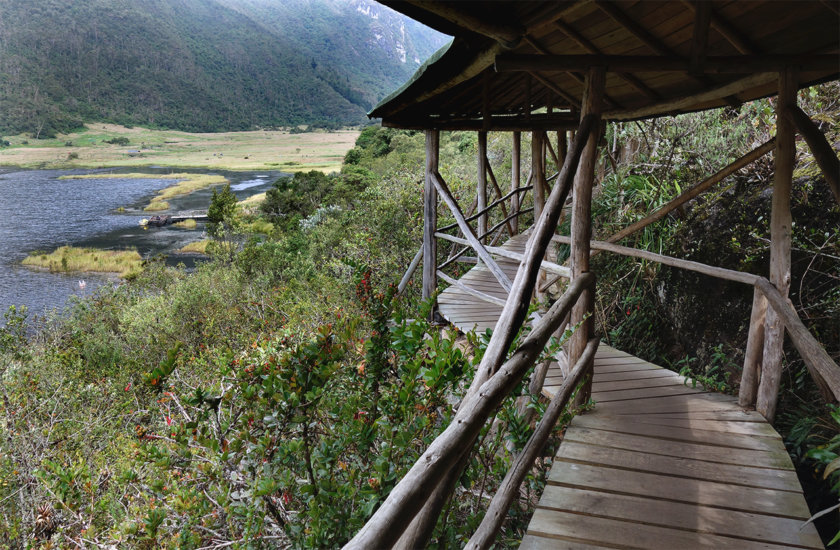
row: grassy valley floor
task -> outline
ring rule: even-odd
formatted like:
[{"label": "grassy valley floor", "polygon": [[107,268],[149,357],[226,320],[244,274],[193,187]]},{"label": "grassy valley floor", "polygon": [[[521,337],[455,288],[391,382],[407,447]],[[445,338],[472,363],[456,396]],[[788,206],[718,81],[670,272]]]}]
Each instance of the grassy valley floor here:
[{"label": "grassy valley floor", "polygon": [[77,132],[59,135],[54,139],[36,140],[24,135],[5,137],[11,145],[0,150],[0,165],[17,166],[28,168],[83,168],[159,166],[235,170],[266,170],[301,171],[318,170],[327,173],[340,170],[344,156],[353,146],[359,134],[358,130],[323,131],[296,133],[262,130],[258,131],[214,133],[193,133],[170,130],[155,130],[137,127],[129,128],[112,124],[94,123]]}]

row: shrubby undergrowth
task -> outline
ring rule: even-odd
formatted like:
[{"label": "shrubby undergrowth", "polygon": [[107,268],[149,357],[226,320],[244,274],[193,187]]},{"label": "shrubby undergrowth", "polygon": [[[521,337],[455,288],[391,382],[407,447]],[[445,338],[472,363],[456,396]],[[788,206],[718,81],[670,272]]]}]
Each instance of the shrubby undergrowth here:
[{"label": "shrubby undergrowth", "polygon": [[[413,285],[397,300],[394,287],[420,242],[423,134],[371,128],[362,133],[354,162],[337,176],[309,173],[278,181],[259,212],[243,212],[218,192],[213,199],[213,258],[189,274],[152,259],[133,281],[76,302],[59,318],[34,320],[38,333],[27,339],[24,329],[25,311],[11,310],[0,333],[0,539],[12,549],[105,545],[140,548],[291,547],[338,547],[355,533],[437,433],[446,426],[482,352],[484,339],[429,329]],[[460,546],[478,524],[491,494],[532,427],[520,420],[512,397],[476,444],[474,456],[435,533],[434,546]],[[475,146],[456,135],[443,143],[452,164],[443,167],[455,192],[467,194]],[[501,542],[514,541],[527,518],[527,506],[548,466],[547,461],[530,477]],[[512,442],[505,425],[517,428]]]}]

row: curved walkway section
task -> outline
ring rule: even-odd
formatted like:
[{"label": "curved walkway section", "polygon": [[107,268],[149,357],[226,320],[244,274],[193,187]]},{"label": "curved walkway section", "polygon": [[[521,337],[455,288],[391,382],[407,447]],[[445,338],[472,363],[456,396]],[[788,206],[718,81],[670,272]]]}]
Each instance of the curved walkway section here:
[{"label": "curved walkway section", "polygon": [[[594,409],[573,419],[559,448],[544,491],[522,543],[521,549],[571,549],[622,548],[661,549],[737,549],[824,548],[813,524],[803,525],[810,516],[800,485],[780,436],[758,413],[741,409],[733,397],[712,393],[673,372],[602,344],[596,354],[593,385]],[[463,331],[493,329],[502,308],[452,285],[439,295],[439,311],[450,322]],[[474,290],[505,300],[506,293],[486,267],[478,265],[459,280]],[[558,365],[553,364],[546,379],[544,393],[550,398],[563,381]],[[522,253],[527,237],[519,234],[503,246]],[[519,262],[499,258],[499,265],[513,280]]]}]

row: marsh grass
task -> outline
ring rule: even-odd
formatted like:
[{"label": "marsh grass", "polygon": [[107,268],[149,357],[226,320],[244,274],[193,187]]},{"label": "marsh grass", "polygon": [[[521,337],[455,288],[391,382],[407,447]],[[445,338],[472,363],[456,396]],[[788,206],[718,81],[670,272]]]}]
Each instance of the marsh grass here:
[{"label": "marsh grass", "polygon": [[191,218],[180,222],[175,223],[174,226],[183,229],[192,230],[196,228],[197,224],[196,220]]},{"label": "marsh grass", "polygon": [[148,205],[143,210],[147,212],[168,210],[170,207],[169,203],[165,201],[160,201],[155,199]]},{"label": "marsh grass", "polygon": [[180,253],[188,253],[207,254],[207,246],[213,241],[209,240],[202,240],[189,243],[177,251]]},{"label": "marsh grass", "polygon": [[142,258],[136,250],[107,250],[62,246],[51,253],[39,252],[34,252],[22,261],[23,265],[48,269],[52,272],[106,272],[115,273],[124,278],[134,276],[142,270]]},{"label": "marsh grass", "polygon": [[[128,128],[112,124],[90,123],[84,129],[47,140],[30,140],[27,135],[4,136],[12,145],[0,150],[0,164],[27,168],[60,167],[87,168],[165,166],[183,168],[210,168],[224,170],[267,170],[300,171],[319,170],[327,173],[340,170],[342,160],[347,151],[352,149],[359,134],[359,130],[344,130],[332,132],[318,131],[294,134],[284,131],[260,131],[213,133],[191,133],[172,130],[154,130],[138,127]],[[129,139],[130,146],[112,143],[120,138]],[[80,158],[68,160],[67,154],[76,152]],[[73,147],[66,146],[67,141],[72,141]],[[129,153],[133,149],[140,153]]]},{"label": "marsh grass", "polygon": [[188,173],[156,174],[139,173],[117,174],[106,173],[108,174],[88,174],[59,176],[59,179],[170,179],[179,180],[174,184],[159,191],[143,211],[156,211],[167,210],[170,206],[167,201],[175,197],[186,195],[194,191],[215,185],[220,185],[229,182],[226,178],[220,175]]}]

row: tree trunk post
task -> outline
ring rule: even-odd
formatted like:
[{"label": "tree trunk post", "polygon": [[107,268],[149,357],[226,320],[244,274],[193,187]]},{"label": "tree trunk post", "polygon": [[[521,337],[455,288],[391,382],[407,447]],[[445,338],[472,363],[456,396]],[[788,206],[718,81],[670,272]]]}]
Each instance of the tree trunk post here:
[{"label": "tree trunk post", "polygon": [[[439,159],[439,132],[435,130],[426,130],[426,152],[424,188],[424,219],[423,242],[423,272],[422,299],[425,300],[434,295],[437,285],[437,245],[435,234],[437,227],[437,211],[438,195],[433,178],[438,169]],[[434,309],[431,316],[434,318]]]},{"label": "tree trunk post", "polygon": [[[573,281],[590,271],[590,241],[592,236],[591,221],[591,204],[595,165],[597,158],[597,148],[600,141],[600,118],[588,137],[575,178],[571,227],[571,264]],[[585,317],[594,310],[594,288],[583,291],[572,312],[571,325],[583,322],[570,340],[568,364],[574,365],[582,355],[588,341],[594,333],[594,320],[591,316],[584,321]],[[584,94],[581,109],[581,117],[592,115],[600,117],[605,84],[605,72],[603,68],[592,67],[586,77]],[[592,364],[587,367],[589,373],[585,378],[584,386],[576,398],[576,404],[583,404],[588,400],[591,392]]]},{"label": "tree trunk post", "polygon": [[767,299],[758,288],[754,288],[754,295],[744,362],[739,391],[739,406],[747,408],[755,407],[761,370],[762,358],[764,345],[765,319],[767,308]]},{"label": "tree trunk post", "polygon": [[[545,173],[545,150],[543,141],[545,134],[540,130],[532,130],[532,154],[531,158],[532,162],[533,186],[534,216],[535,221],[539,219],[544,208],[547,183]],[[536,284],[534,288],[534,297],[539,302],[545,301],[545,292],[540,290],[545,282],[545,273],[540,271],[537,277]]]},{"label": "tree trunk post", "polygon": [[[487,205],[487,171],[486,167],[487,163],[487,131],[478,131],[478,173],[477,196],[477,209],[479,212],[485,209]],[[487,234],[488,220],[488,214],[484,213],[478,219],[477,235],[481,236]],[[485,239],[481,239],[483,243]]]},{"label": "tree trunk post", "polygon": [[[779,75],[779,92],[776,105],[777,129],[775,156],[775,173],[773,185],[771,218],[770,273],[770,281],[786,298],[790,285],[791,251],[791,233],[792,219],[790,209],[790,201],[795,155],[795,134],[792,122],[783,114],[788,107],[796,104],[797,76],[794,70],[787,69]],[[756,410],[771,422],[775,415],[781,376],[783,348],[785,331],[783,322],[771,307],[766,314],[762,369],[756,404]]]},{"label": "tree trunk post", "polygon": [[[511,191],[519,188],[521,184],[521,132],[515,131],[512,137],[513,141],[512,146],[511,167]],[[518,214],[520,210],[520,197],[519,193],[514,193],[511,197],[511,214]],[[519,232],[518,216],[511,220],[511,224],[514,234]]]}]

